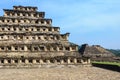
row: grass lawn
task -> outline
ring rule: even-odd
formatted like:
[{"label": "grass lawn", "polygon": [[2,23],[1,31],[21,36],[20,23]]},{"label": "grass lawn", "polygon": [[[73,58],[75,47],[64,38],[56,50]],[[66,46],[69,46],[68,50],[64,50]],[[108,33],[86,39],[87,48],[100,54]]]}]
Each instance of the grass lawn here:
[{"label": "grass lawn", "polygon": [[91,63],[96,64],[103,64],[112,65],[116,65],[120,67],[120,63],[114,62],[99,62],[95,61]]}]

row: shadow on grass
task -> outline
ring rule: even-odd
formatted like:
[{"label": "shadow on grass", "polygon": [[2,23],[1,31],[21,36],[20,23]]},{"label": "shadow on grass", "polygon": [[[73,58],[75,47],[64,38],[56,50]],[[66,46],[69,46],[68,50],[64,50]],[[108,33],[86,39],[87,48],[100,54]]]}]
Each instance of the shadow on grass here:
[{"label": "shadow on grass", "polygon": [[107,64],[104,64],[92,63],[93,66],[102,68],[114,71],[120,72],[120,66]]}]

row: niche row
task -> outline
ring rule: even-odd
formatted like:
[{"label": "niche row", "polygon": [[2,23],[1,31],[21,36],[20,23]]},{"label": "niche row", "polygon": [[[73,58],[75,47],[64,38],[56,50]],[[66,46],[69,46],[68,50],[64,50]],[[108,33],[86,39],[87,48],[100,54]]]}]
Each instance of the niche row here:
[{"label": "niche row", "polygon": [[36,24],[41,25],[49,25],[49,27],[52,23],[52,20],[50,19],[14,19],[16,18],[12,19],[7,19],[1,18],[0,21],[1,24],[11,24],[9,23],[14,24],[34,24],[38,25]]},{"label": "niche row", "polygon": [[5,52],[24,52],[28,51],[33,52],[38,52],[38,53],[42,51],[46,51],[44,52],[49,51],[77,51],[78,50],[77,46],[68,46],[70,47],[66,46],[54,46],[50,45],[52,46],[48,45],[50,46],[46,45],[45,46],[37,45],[17,45],[19,46],[14,45],[12,46],[0,46],[0,53],[1,51],[3,52],[7,51]]},{"label": "niche row", "polygon": [[31,41],[32,40],[36,40],[40,41],[41,40],[45,41],[58,40],[56,41],[61,40],[67,40],[67,35],[61,36],[63,35],[32,35],[34,36],[30,35],[28,36],[26,35],[0,35],[0,40],[27,40]]},{"label": "niche row", "polygon": [[32,7],[28,6],[24,7],[26,6],[13,6],[14,11],[15,10],[28,11],[37,11],[37,7]]},{"label": "niche row", "polygon": [[17,59],[0,59],[0,64],[52,64],[52,63],[56,64],[54,63],[59,64],[76,64],[81,63],[81,64],[85,63],[83,64],[87,63],[85,64],[89,63],[89,60],[84,60],[76,58],[70,59],[69,58],[63,59],[53,59],[55,58],[51,59],[38,59],[32,58],[34,59],[23,58],[19,58]]},{"label": "niche row", "polygon": [[31,17],[40,18],[44,18],[44,12],[35,12],[31,13],[27,12],[23,12],[19,11],[19,13],[15,11],[9,10],[10,11],[5,11],[4,16],[6,17],[10,16],[8,17]]},{"label": "niche row", "polygon": [[59,33],[59,28],[57,27],[24,27],[20,26],[16,27],[9,26],[11,27],[2,27],[1,25],[0,30],[0,32],[15,32],[13,31],[17,32],[15,31],[20,32],[35,32],[48,33]]}]

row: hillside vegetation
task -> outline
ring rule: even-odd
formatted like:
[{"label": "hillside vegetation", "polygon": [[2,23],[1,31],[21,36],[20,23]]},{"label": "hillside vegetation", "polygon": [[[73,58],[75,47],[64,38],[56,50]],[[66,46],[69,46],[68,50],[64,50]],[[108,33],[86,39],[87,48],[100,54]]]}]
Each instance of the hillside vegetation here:
[{"label": "hillside vegetation", "polygon": [[113,53],[117,56],[120,56],[120,49],[115,49],[117,50],[113,49],[106,49]]}]

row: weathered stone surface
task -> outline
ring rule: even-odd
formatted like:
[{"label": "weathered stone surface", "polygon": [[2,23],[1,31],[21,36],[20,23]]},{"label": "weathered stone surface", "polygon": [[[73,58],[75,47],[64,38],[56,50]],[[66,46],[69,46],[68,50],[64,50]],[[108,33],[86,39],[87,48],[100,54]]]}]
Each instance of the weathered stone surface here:
[{"label": "weathered stone surface", "polygon": [[0,80],[119,80],[120,78],[120,73],[118,72],[116,72],[112,71],[99,68],[95,67],[78,67],[72,66],[74,67],[70,66],[72,67],[65,67],[61,65],[62,66],[60,66],[56,68],[48,68],[32,69],[0,69]]},{"label": "weathered stone surface", "polygon": [[[27,65],[31,64],[35,65],[36,64],[40,64],[39,66],[41,66],[41,64],[49,64],[56,62],[59,63],[64,64],[64,62],[70,64],[74,62],[77,64],[89,63],[85,57],[83,62],[80,62],[80,59],[83,59],[82,56],[79,54],[78,49],[78,45],[74,44],[71,44],[68,39],[70,33],[61,34],[60,31],[60,27],[58,27],[52,26],[52,19],[45,18],[45,12],[41,12],[37,11],[37,7],[27,6],[13,6],[13,9],[4,9],[4,16],[0,16],[0,66],[11,66],[23,64],[23,65]],[[73,60],[76,59],[76,61]],[[63,61],[60,60],[62,59]]]},{"label": "weathered stone surface", "polygon": [[94,45],[90,46],[87,44],[83,44],[80,49],[79,51],[82,55],[87,57],[91,57],[91,59],[96,60],[101,60],[112,61],[114,59],[115,55],[112,53],[108,51],[104,48],[99,45]]}]

